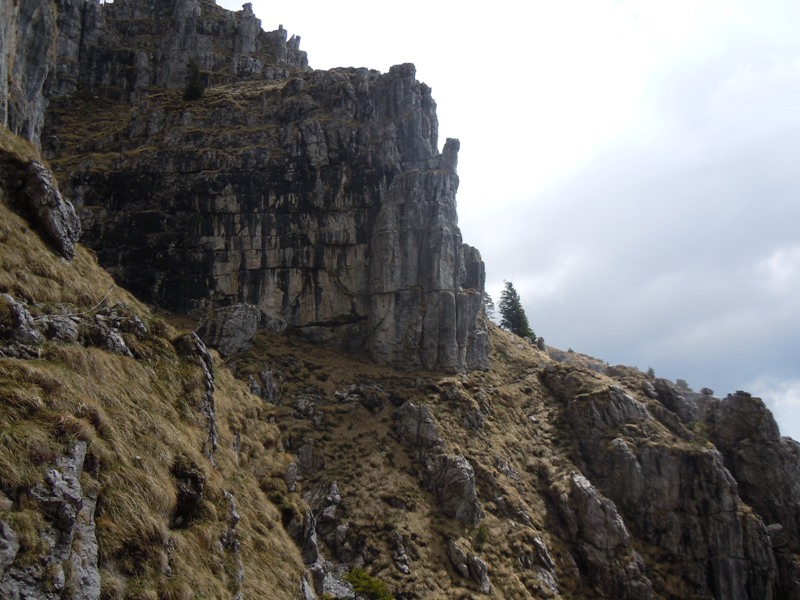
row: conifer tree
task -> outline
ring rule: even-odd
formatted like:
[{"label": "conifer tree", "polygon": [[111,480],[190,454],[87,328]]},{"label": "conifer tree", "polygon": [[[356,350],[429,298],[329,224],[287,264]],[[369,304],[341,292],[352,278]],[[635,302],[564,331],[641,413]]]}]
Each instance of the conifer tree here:
[{"label": "conifer tree", "polygon": [[501,294],[498,304],[501,320],[500,325],[505,329],[521,337],[527,337],[535,340],[535,336],[529,325],[528,320],[523,308],[518,294],[511,282],[505,281],[505,287]]},{"label": "conifer tree", "polygon": [[484,292],[483,298],[484,304],[484,314],[490,319],[494,320],[495,308],[496,308],[493,300],[491,296],[488,292]]}]

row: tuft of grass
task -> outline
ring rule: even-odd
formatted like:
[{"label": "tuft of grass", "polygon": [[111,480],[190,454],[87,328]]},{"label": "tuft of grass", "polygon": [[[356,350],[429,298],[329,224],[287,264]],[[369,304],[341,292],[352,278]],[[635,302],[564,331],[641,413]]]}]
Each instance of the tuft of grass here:
[{"label": "tuft of grass", "polygon": [[4,126],[0,125],[0,150],[16,157],[23,162],[34,160],[39,158],[39,154],[35,146],[29,141],[14,134]]}]

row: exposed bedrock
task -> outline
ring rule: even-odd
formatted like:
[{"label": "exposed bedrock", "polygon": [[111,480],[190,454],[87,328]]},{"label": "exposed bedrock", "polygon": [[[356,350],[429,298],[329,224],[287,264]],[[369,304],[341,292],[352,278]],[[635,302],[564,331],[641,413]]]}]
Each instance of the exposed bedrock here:
[{"label": "exposed bedrock", "polygon": [[463,244],[456,214],[458,140],[447,140],[441,153],[437,149],[437,118],[429,87],[417,81],[413,64],[394,66],[386,75],[365,69],[301,72],[289,79],[209,89],[201,101],[187,104],[174,95],[141,100],[131,110],[99,100],[97,110],[116,122],[116,132],[84,139],[70,138],[75,119],[77,101],[65,101],[52,111],[48,132],[50,156],[62,171],[65,188],[79,207],[87,243],[97,251],[100,261],[124,284],[146,300],[200,318],[212,308],[243,302],[260,308],[262,327],[286,327],[351,350],[367,350],[376,361],[404,367],[454,371],[487,367],[488,341],[482,314],[484,267],[477,250]]}]

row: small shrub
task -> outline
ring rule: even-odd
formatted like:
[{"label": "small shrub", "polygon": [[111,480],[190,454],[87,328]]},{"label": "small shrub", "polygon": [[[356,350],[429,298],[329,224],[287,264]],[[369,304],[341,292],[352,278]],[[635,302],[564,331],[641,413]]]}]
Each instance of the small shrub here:
[{"label": "small shrub", "polygon": [[473,546],[476,551],[480,552],[488,539],[489,533],[488,529],[485,524],[481,523],[478,528],[475,535]]},{"label": "small shrub", "polygon": [[364,595],[371,600],[394,600],[394,596],[389,591],[388,586],[385,581],[370,576],[367,572],[360,568],[354,568],[344,577],[345,581],[351,584],[355,593]]}]

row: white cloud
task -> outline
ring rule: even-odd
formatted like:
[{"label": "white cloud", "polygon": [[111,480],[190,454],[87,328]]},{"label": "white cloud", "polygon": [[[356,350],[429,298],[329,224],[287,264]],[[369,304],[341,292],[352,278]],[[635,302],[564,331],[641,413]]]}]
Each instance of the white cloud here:
[{"label": "white cloud", "polygon": [[748,389],[754,395],[762,398],[767,406],[771,409],[781,430],[782,435],[788,435],[796,440],[800,440],[800,379],[784,379],[772,376],[761,376],[754,380]]},{"label": "white cloud", "polygon": [[800,379],[783,379],[767,376],[761,376],[753,381],[750,387],[750,391],[755,395],[760,397],[773,406],[777,407],[800,408]]},{"label": "white cloud", "polygon": [[768,288],[777,293],[783,293],[792,292],[800,295],[800,244],[794,243],[777,248],[767,259],[758,264],[762,274],[766,279],[765,284]]}]

